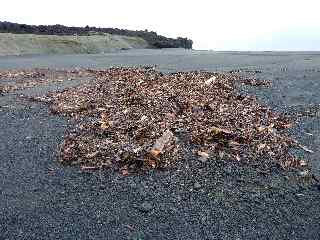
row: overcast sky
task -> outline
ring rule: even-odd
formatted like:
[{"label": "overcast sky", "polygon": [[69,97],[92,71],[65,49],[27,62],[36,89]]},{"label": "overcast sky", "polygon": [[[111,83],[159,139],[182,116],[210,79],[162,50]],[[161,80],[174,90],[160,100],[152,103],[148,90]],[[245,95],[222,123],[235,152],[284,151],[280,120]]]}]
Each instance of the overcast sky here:
[{"label": "overcast sky", "polygon": [[86,26],[115,27],[128,29],[151,30],[163,35],[172,37],[183,36],[194,39],[194,49],[233,50],[320,50],[320,0],[314,0],[210,0],[198,0],[194,1],[180,0],[162,0],[158,1],[146,0],[53,0],[47,1],[41,0],[2,0],[0,8],[0,21],[9,21],[30,24],[60,24],[74,26]]}]

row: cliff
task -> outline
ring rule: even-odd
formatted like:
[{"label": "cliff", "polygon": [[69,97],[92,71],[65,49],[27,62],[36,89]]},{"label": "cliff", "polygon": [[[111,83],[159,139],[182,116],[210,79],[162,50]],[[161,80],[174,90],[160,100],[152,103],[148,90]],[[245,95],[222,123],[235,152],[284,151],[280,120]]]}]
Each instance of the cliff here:
[{"label": "cliff", "polygon": [[150,46],[144,39],[137,37],[131,37],[107,34],[102,35],[84,36],[68,36],[46,35],[22,34],[0,33],[0,56],[13,55],[38,54],[67,54],[100,53],[113,52],[122,49],[149,48]]},{"label": "cliff", "polygon": [[155,32],[146,30],[142,31],[138,31],[122,29],[114,28],[106,28],[88,27],[90,26],[82,27],[69,27],[61,25],[30,25],[7,22],[0,22],[0,33],[30,34],[43,35],[63,35],[72,36],[70,35],[87,36],[101,34],[106,34],[125,36],[142,38],[148,43],[150,47],[157,48],[181,48],[192,49],[193,41],[187,38],[179,37],[175,39],[159,35]]}]

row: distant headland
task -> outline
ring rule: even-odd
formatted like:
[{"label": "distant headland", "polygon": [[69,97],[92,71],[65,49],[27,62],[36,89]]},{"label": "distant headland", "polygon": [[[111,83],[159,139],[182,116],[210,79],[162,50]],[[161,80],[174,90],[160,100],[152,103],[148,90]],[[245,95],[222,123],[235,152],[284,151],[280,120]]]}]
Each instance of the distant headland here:
[{"label": "distant headland", "polygon": [[182,37],[179,37],[175,39],[159,35],[155,31],[142,30],[130,30],[114,28],[108,28],[92,27],[88,26],[84,27],[70,27],[58,24],[54,25],[31,25],[8,22],[0,22],[0,33],[24,34],[45,35],[72,36],[87,36],[107,34],[122,36],[135,37],[140,38],[146,41],[150,47],[155,48],[179,48],[192,49],[193,41],[190,39]]}]

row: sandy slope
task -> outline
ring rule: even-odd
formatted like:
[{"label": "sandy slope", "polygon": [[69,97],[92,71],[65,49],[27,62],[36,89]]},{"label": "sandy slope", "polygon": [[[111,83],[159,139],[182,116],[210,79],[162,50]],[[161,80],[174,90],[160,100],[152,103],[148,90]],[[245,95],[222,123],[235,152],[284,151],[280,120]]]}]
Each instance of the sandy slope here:
[{"label": "sandy slope", "polygon": [[0,56],[13,55],[36,54],[63,54],[86,53],[99,53],[112,52],[120,49],[143,48],[147,48],[148,44],[145,40],[135,37],[130,37],[107,34],[102,35],[82,36],[64,36],[44,35],[0,33]]}]

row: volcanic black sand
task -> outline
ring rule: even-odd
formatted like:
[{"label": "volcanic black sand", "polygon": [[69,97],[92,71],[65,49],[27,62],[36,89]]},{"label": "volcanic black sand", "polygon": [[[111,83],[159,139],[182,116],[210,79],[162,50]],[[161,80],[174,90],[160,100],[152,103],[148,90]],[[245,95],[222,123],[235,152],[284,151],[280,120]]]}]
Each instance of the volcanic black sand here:
[{"label": "volcanic black sand", "polygon": [[319,147],[320,139],[320,98],[318,94],[320,87],[320,53],[237,53],[172,50],[143,50],[122,52],[117,54],[66,56],[33,56],[0,58],[0,69],[45,67],[58,68],[89,67],[106,68],[111,66],[128,65],[158,64],[157,69],[166,72],[193,70],[224,71],[241,70],[241,74],[253,74],[258,78],[271,80],[273,85],[270,89],[245,87],[241,91],[257,95],[261,102],[268,104],[276,111],[289,113],[297,119],[297,126],[291,130],[293,135],[298,141],[315,152],[309,153],[302,150],[295,153],[307,161],[311,168],[309,174],[296,170],[284,171],[274,166],[269,173],[262,172],[251,166],[221,161],[183,161],[173,170],[153,171],[142,174],[123,176],[117,172],[109,171],[82,172],[76,167],[63,167],[56,160],[56,149],[71,124],[64,118],[50,114],[46,105],[23,100],[19,95],[36,96],[82,83],[85,79],[45,84],[35,88],[31,88],[0,96],[0,239],[258,239],[319,239],[320,231],[320,187],[316,180],[320,175]]}]

